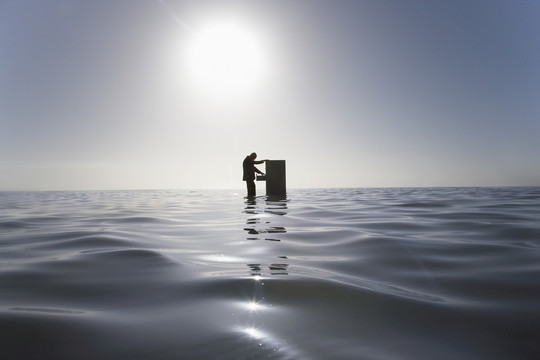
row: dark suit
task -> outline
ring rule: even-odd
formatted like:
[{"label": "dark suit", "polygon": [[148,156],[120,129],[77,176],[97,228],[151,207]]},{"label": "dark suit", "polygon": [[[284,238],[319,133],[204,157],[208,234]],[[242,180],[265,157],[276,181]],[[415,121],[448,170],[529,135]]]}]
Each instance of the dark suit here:
[{"label": "dark suit", "polygon": [[256,189],[254,179],[255,181],[255,173],[263,174],[262,172],[255,167],[255,164],[262,164],[265,160],[260,161],[256,161],[251,158],[251,156],[247,156],[243,162],[243,181],[246,181],[248,196],[256,196]]}]

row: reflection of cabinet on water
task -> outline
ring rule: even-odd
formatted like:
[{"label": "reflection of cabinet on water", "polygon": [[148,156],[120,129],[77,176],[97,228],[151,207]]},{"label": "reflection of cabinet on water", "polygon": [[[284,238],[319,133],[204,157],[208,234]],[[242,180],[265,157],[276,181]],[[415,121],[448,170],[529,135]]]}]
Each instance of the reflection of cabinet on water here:
[{"label": "reflection of cabinet on water", "polygon": [[[280,263],[275,263],[270,265],[260,264],[247,264],[251,271],[251,276],[260,276],[265,275],[264,271],[267,267],[270,275],[288,275],[288,264]],[[285,258],[287,257],[282,257]]]},{"label": "reflection of cabinet on water", "polygon": [[[282,226],[272,226],[274,221],[278,222],[282,216],[286,215],[288,210],[287,205],[288,200],[284,194],[268,196],[263,198],[247,199],[244,212],[250,216],[246,219],[246,226],[242,229],[248,233],[246,239],[251,241],[260,240],[275,242],[280,242],[286,238],[282,234],[287,233],[287,229]],[[247,264],[251,276],[289,275],[288,268],[289,264],[281,262],[288,261],[287,256],[277,256],[278,260],[274,257],[266,263],[253,263]],[[273,248],[279,244],[274,245],[259,243],[260,245],[253,244],[250,246],[261,246],[259,254],[263,253],[267,246]],[[265,259],[258,258],[252,261],[264,261]],[[270,263],[270,261],[279,261],[279,263]],[[270,216],[265,214],[271,214]]]},{"label": "reflection of cabinet on water", "polygon": [[[251,235],[256,235],[268,233],[269,234],[281,233],[285,233],[287,232],[285,228],[283,227],[270,227],[265,229],[245,228],[243,229],[246,231]],[[281,241],[280,239],[270,238],[264,238],[264,240],[271,241]],[[254,237],[248,237],[247,240],[259,240],[262,238]],[[252,224],[249,222],[248,220],[248,224]]]},{"label": "reflection of cabinet on water", "polygon": [[[249,218],[246,222],[247,225],[251,225],[251,227],[245,227],[244,230],[248,232],[249,235],[272,234],[278,234],[287,232],[286,228],[281,226],[269,226],[265,228],[257,228],[256,225],[260,223],[260,219],[256,218]],[[264,240],[271,241],[281,241],[281,239],[272,237],[273,238],[264,237]],[[262,237],[247,237],[247,240],[259,240],[263,239]],[[269,222],[264,223],[269,225]]]},{"label": "reflection of cabinet on water", "polygon": [[288,200],[285,195],[268,195],[263,198],[248,198],[245,203],[244,213],[252,215],[256,215],[266,213],[283,216],[287,214],[288,212],[287,204]]}]

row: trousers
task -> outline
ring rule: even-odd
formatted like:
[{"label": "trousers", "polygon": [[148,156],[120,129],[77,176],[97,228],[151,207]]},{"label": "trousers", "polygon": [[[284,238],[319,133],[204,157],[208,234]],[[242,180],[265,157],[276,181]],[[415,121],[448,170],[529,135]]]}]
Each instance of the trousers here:
[{"label": "trousers", "polygon": [[252,196],[256,196],[256,190],[255,181],[253,180],[246,180],[247,190],[247,195],[251,197]]}]

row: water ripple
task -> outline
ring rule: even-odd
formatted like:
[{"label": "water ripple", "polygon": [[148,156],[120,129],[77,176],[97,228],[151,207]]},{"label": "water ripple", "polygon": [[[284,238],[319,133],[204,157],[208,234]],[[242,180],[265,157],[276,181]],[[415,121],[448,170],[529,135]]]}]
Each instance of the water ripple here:
[{"label": "water ripple", "polygon": [[300,189],[290,191],[286,197],[260,197],[245,199],[239,191],[186,191],[32,192],[0,194],[0,331],[3,337],[2,356],[15,359],[176,359],[180,358],[223,359],[496,359],[540,359],[540,316],[538,279],[540,275],[540,188],[405,188],[401,189]]}]

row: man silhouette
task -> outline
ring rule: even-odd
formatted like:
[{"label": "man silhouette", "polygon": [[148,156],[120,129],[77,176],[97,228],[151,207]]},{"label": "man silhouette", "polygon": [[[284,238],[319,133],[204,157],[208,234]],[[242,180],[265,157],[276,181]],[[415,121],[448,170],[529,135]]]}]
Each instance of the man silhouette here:
[{"label": "man silhouette", "polygon": [[259,174],[264,175],[262,172],[255,167],[255,164],[263,164],[266,160],[255,161],[257,154],[253,152],[244,159],[243,164],[243,181],[246,181],[248,197],[252,197],[256,196],[255,173]]}]

